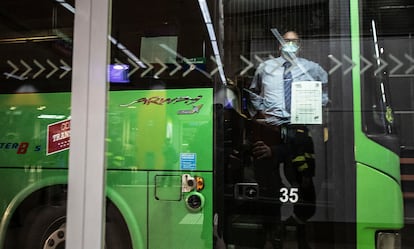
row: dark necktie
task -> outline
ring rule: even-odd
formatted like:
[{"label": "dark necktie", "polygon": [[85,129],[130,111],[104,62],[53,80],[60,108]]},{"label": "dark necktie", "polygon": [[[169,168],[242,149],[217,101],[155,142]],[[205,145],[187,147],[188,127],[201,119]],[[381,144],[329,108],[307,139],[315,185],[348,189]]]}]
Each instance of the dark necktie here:
[{"label": "dark necktie", "polygon": [[291,105],[291,86],[293,79],[290,67],[293,65],[288,61],[287,61],[283,64],[284,68],[284,72],[283,76],[284,82],[285,103],[286,111],[290,113]]}]

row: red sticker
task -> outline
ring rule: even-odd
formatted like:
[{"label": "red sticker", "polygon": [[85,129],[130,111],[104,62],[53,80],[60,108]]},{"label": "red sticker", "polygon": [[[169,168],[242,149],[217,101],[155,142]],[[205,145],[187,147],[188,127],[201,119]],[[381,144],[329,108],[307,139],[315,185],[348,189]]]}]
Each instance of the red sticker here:
[{"label": "red sticker", "polygon": [[59,122],[48,125],[47,134],[47,155],[53,154],[64,150],[69,149],[70,143],[70,120],[64,120]]}]

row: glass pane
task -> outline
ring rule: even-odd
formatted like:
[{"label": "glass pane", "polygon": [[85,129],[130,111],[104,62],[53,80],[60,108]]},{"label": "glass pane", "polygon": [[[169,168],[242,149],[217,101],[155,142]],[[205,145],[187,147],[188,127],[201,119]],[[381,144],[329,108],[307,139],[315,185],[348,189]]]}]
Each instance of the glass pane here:
[{"label": "glass pane", "polygon": [[66,180],[70,131],[70,120],[71,106],[70,99],[74,16],[73,11],[74,1],[49,1],[4,0],[0,4],[0,52],[1,56],[0,65],[0,173],[0,213],[2,218],[0,248],[27,248],[31,247],[44,248],[60,248],[64,246],[65,237],[66,201],[67,195]]},{"label": "glass pane", "polygon": [[349,3],[336,1],[303,1],[294,3],[269,1],[258,3],[251,1],[228,1],[224,3],[225,43],[225,68],[234,69],[227,75],[233,78],[241,99],[240,103],[233,108],[225,108],[226,129],[231,131],[225,151],[225,181],[224,212],[227,222],[224,228],[224,235],[228,244],[234,248],[342,248],[345,240],[351,249],[356,245],[355,229],[356,215],[355,204],[356,192],[353,147],[352,89],[346,84],[352,84],[351,72],[335,66],[333,62],[352,57],[351,48],[350,17],[345,14],[349,11]]},{"label": "glass pane", "polygon": [[[367,61],[373,65],[379,59],[371,56],[364,39],[372,34],[366,34],[365,5],[359,6],[358,1],[300,1],[290,2],[245,0],[241,1],[219,0],[178,1],[155,0],[149,2],[113,1],[111,34],[109,40],[111,54],[108,69],[110,84],[108,112],[108,196],[115,212],[121,214],[112,222],[128,232],[118,235],[131,248],[355,248],[359,245],[374,246],[399,237],[393,232],[402,226],[402,204],[394,125],[387,119],[392,112],[387,83],[370,75],[381,66],[364,70]],[[382,196],[372,189],[381,190]]]}]

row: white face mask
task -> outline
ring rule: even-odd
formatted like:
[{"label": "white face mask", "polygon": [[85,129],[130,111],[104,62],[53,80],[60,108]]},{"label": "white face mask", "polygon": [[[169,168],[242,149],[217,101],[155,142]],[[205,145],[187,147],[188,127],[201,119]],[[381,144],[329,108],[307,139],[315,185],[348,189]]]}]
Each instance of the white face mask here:
[{"label": "white face mask", "polygon": [[299,49],[299,48],[298,44],[297,44],[293,42],[286,42],[282,47],[282,51],[286,53],[297,53]]}]

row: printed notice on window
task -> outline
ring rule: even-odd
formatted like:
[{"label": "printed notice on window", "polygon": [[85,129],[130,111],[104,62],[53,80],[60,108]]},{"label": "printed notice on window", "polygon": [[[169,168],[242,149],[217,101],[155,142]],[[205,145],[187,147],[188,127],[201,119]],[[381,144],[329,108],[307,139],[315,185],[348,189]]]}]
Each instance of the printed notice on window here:
[{"label": "printed notice on window", "polygon": [[292,83],[291,110],[291,124],[322,124],[322,83],[318,81],[299,81]]}]

